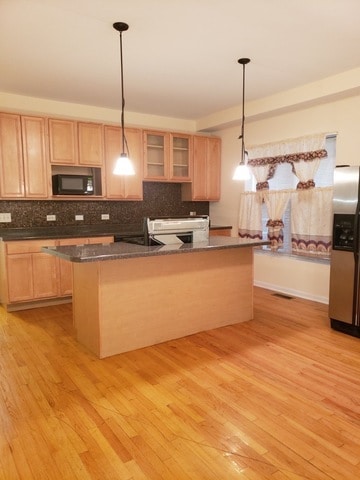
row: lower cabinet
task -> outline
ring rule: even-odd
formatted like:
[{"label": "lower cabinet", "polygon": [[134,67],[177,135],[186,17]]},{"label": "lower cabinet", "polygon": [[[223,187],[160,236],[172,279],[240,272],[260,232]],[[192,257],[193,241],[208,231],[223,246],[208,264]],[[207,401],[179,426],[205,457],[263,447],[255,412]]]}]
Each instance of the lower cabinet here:
[{"label": "lower cabinet", "polygon": [[9,242],[5,244],[5,250],[6,280],[7,288],[6,303],[22,302],[58,296],[57,271],[57,267],[58,263],[57,258],[41,252],[41,246],[55,246],[55,240],[32,241],[21,241]]},{"label": "lower cabinet", "polygon": [[209,231],[210,236],[231,236],[231,228],[216,228],[214,229],[210,229],[210,233]]},{"label": "lower cabinet", "polygon": [[[72,295],[72,266],[71,262],[64,260],[59,259],[59,295],[63,296]],[[75,238],[71,239],[61,239],[57,241],[58,246],[69,245],[83,245],[87,243],[88,238]]]},{"label": "lower cabinet", "polygon": [[[59,259],[59,296],[67,296],[72,295],[72,263],[68,261]],[[107,237],[99,237],[79,238],[75,238],[61,239],[57,240],[57,245],[61,246],[66,245],[82,245],[86,244],[107,243],[112,243],[113,239],[112,235]]]},{"label": "lower cabinet", "polygon": [[90,243],[108,243],[113,241],[113,236],[102,237],[78,238],[50,240],[31,240],[4,242],[0,242],[0,302],[10,310],[18,308],[30,306],[31,302],[35,306],[40,305],[42,300],[52,300],[72,295],[72,267],[71,263],[45,253],[41,252],[41,247],[46,246],[69,245],[76,245]]}]

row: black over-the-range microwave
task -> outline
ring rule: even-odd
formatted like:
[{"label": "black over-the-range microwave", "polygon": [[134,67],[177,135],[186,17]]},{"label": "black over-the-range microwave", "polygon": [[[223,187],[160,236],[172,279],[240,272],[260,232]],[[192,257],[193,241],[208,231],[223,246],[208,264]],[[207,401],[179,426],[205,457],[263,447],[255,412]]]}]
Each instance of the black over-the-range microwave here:
[{"label": "black over-the-range microwave", "polygon": [[85,175],[63,174],[52,175],[52,186],[54,195],[94,195],[94,187],[93,176]]}]

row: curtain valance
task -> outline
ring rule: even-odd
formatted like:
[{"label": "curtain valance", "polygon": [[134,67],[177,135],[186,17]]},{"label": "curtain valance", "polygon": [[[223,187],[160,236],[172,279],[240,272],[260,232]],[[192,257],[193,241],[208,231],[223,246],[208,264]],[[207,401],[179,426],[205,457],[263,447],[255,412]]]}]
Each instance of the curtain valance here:
[{"label": "curtain valance", "polygon": [[325,148],[326,134],[322,133],[320,134],[310,135],[257,146],[248,147],[248,163],[257,181],[256,190],[263,190],[269,188],[268,180],[272,178],[275,174],[277,165],[281,163],[288,163],[291,165],[293,174],[299,178],[298,189],[309,189],[315,187],[315,183],[313,178],[319,165],[320,159],[327,157],[327,152]]},{"label": "curtain valance", "polygon": [[247,148],[248,154],[248,165],[265,165],[297,161],[311,161],[317,158],[323,158],[327,156],[325,145],[326,139],[326,133],[320,133],[301,137],[274,142],[256,146],[251,146]]}]

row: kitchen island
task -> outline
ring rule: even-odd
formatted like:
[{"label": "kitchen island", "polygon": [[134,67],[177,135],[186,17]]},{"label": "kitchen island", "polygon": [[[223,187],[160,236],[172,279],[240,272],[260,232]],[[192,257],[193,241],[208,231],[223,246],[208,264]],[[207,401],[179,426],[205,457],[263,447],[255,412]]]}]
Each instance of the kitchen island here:
[{"label": "kitchen island", "polygon": [[210,329],[253,319],[253,247],[269,243],[258,241],[246,241],[236,238],[215,236],[204,242],[189,244],[157,246],[140,246],[121,242],[94,245],[43,247],[42,251],[72,262],[73,268],[73,317],[78,341],[100,358],[136,349]]}]

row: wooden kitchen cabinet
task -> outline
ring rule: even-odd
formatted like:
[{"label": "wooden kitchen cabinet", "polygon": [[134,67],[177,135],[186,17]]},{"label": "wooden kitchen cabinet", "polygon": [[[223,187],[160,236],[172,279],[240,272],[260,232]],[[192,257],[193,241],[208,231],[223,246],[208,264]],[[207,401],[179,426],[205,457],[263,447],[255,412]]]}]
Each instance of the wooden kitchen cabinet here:
[{"label": "wooden kitchen cabinet", "polygon": [[49,143],[50,163],[64,165],[76,165],[78,161],[77,126],[75,121],[62,119],[52,119],[51,117],[48,121],[49,133]]},{"label": "wooden kitchen cabinet", "polygon": [[142,148],[142,139],[141,130],[133,128],[125,128],[125,134],[129,156],[133,163],[135,170],[135,175],[131,176],[124,176],[114,175],[113,172],[116,161],[122,150],[121,141],[122,143],[121,128],[113,126],[105,126],[105,147],[106,191],[105,196],[110,199],[133,200],[143,200],[143,187],[142,183],[143,177]]},{"label": "wooden kitchen cabinet", "polygon": [[72,120],[54,119],[49,118],[49,135],[50,157],[50,164],[76,166],[102,167],[103,163],[104,150],[103,131],[103,125],[89,122],[77,122]]},{"label": "wooden kitchen cabinet", "polygon": [[78,154],[78,161],[79,165],[99,167],[103,166],[104,150],[104,134],[103,125],[94,123],[82,122],[78,122],[77,126],[78,128],[78,145],[79,149]]},{"label": "wooden kitchen cabinet", "polygon": [[220,200],[221,159],[221,139],[217,137],[196,136],[193,137],[193,157],[192,184],[182,184],[182,199],[186,201],[216,201]]},{"label": "wooden kitchen cabinet", "polygon": [[[65,260],[59,259],[59,296],[65,296],[72,295],[72,263]],[[82,245],[86,244],[109,243],[113,243],[113,236],[104,236],[102,237],[94,237],[72,238],[60,239],[56,241],[56,245],[60,246],[67,245]]]},{"label": "wooden kitchen cabinet", "polygon": [[46,144],[46,122],[45,118],[1,113],[0,118],[0,198],[25,198],[41,199],[48,198],[50,182],[48,171],[48,160]]},{"label": "wooden kitchen cabinet", "polygon": [[1,113],[0,117],[0,194],[1,198],[19,198],[23,197],[25,192],[24,185],[24,179],[23,158],[21,132],[21,120],[20,115]]},{"label": "wooden kitchen cabinet", "polygon": [[231,236],[231,228],[214,228],[209,231],[210,236]]},{"label": "wooden kitchen cabinet", "polygon": [[41,251],[41,247],[46,246],[90,244],[91,243],[113,243],[113,236],[101,236],[97,237],[67,238],[63,239],[44,239],[0,242],[0,301],[9,311],[34,306],[41,306],[45,300],[49,303],[64,302],[64,297],[72,295],[72,263],[48,254]]},{"label": "wooden kitchen cabinet", "polygon": [[169,180],[169,142],[170,138],[168,133],[164,133],[155,131],[143,131],[144,151],[144,180],[163,181]]},{"label": "wooden kitchen cabinet", "polygon": [[89,237],[88,239],[88,243],[91,244],[100,244],[113,243],[114,241],[114,237],[112,236],[103,236],[99,237]]},{"label": "wooden kitchen cabinet", "polygon": [[144,151],[144,180],[161,181],[186,182],[191,182],[190,174],[192,154],[192,136],[185,134],[154,131],[143,131]]},{"label": "wooden kitchen cabinet", "polygon": [[[66,296],[72,294],[72,263],[65,260],[59,259],[59,296]],[[87,238],[69,238],[57,240],[56,245],[62,246],[63,245],[83,245],[87,243]]]},{"label": "wooden kitchen cabinet", "polygon": [[5,270],[1,272],[6,278],[1,280],[2,289],[6,284],[6,291],[2,293],[2,302],[8,304],[54,297],[58,296],[57,266],[58,264],[57,258],[41,252],[41,246],[55,246],[55,240],[28,240],[23,241],[6,242],[2,260],[6,266]]},{"label": "wooden kitchen cabinet", "polygon": [[50,180],[48,167],[48,158],[46,140],[46,119],[41,117],[21,116],[21,123],[23,151],[25,186],[25,198],[48,198],[50,189]]},{"label": "wooden kitchen cabinet", "polygon": [[181,182],[191,182],[191,172],[193,137],[190,135],[170,133],[170,138],[170,180]]}]

